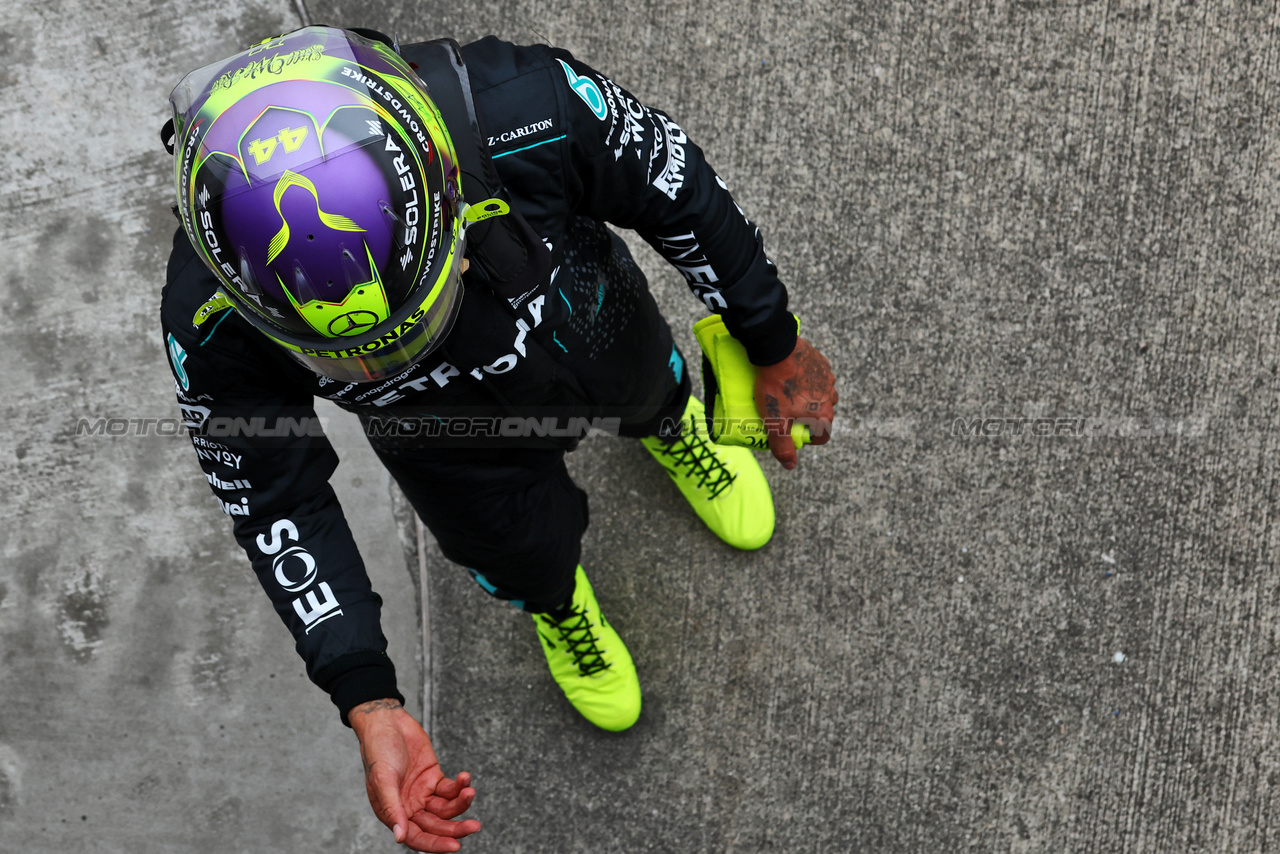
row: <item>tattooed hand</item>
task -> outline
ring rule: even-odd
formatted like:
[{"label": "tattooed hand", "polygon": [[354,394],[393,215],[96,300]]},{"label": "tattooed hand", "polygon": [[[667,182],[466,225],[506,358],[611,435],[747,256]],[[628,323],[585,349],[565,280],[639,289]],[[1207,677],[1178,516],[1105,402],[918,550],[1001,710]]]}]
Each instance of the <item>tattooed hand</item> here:
[{"label": "tattooed hand", "polygon": [[757,409],[764,418],[769,435],[768,441],[771,452],[788,471],[797,465],[797,450],[790,436],[792,424],[797,423],[809,427],[812,443],[820,445],[829,441],[835,406],[838,400],[834,377],[828,360],[804,338],[798,338],[792,354],[777,364],[758,368],[754,393]]},{"label": "tattooed hand", "polygon": [[471,806],[476,793],[470,786],[470,775],[464,771],[454,779],[446,778],[440,768],[429,738],[418,722],[403,709],[397,700],[369,701],[352,709],[347,717],[359,739],[369,801],[377,817],[393,831],[396,841],[417,852],[454,852],[460,849],[459,839],[480,830],[480,822],[454,820]]}]

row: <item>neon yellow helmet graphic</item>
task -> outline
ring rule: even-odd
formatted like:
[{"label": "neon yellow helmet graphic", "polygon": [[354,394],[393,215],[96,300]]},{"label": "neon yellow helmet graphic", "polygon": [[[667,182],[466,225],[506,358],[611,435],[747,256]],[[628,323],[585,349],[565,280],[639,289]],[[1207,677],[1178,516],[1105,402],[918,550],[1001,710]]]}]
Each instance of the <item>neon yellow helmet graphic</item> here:
[{"label": "neon yellow helmet graphic", "polygon": [[282,222],[281,229],[272,239],[269,245],[267,262],[271,263],[287,245],[290,235],[288,220],[281,206],[283,196],[288,187],[300,187],[309,193],[316,203],[316,214],[321,223],[334,230],[360,232],[365,230],[346,217],[339,214],[327,213],[321,209],[318,194],[314,184],[308,178],[286,170],[277,181],[273,198],[275,209]]},{"label": "neon yellow helmet graphic", "polygon": [[173,90],[179,207],[186,231],[204,262],[219,280],[223,297],[240,315],[316,373],[345,381],[373,381],[402,370],[432,352],[448,334],[462,297],[461,275],[465,225],[455,150],[446,128],[418,77],[390,47],[345,30],[311,26],[262,43],[227,60],[191,73]]}]

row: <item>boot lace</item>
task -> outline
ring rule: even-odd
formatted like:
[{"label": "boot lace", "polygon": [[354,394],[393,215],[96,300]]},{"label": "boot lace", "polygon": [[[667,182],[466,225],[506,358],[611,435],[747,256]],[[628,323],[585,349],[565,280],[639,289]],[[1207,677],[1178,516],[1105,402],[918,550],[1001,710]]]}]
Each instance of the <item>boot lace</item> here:
[{"label": "boot lace", "polygon": [[591,633],[592,624],[586,613],[574,609],[563,619],[558,621],[549,617],[545,620],[555,630],[573,658],[575,664],[583,676],[590,676],[608,669],[612,664],[605,661],[602,652],[598,646],[599,639]]},{"label": "boot lace", "polygon": [[678,438],[662,447],[661,454],[672,459],[674,465],[696,480],[696,488],[708,491],[707,500],[712,500],[729,488],[736,479],[736,474],[730,472],[718,456],[713,446],[692,430],[686,429]]}]

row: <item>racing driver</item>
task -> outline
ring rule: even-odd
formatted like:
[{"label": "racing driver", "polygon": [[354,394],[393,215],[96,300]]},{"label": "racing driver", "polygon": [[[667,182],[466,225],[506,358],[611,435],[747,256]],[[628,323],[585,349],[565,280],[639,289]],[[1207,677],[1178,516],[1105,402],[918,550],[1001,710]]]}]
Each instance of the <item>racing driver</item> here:
[{"label": "racing driver", "polygon": [[625,245],[605,224],[633,230],[683,275],[694,295],[722,320],[756,367],[755,400],[770,423],[769,450],[789,470],[797,461],[792,422],[809,424],[815,444],[827,441],[837,395],[828,361],[802,337],[762,238],[678,123],[559,48],[513,45],[490,37],[460,48],[449,39],[401,46],[373,31],[308,26],[186,75],[171,96],[174,118],[165,135],[174,155],[179,219],[162,299],[163,333],[180,405],[204,474],[316,685],[326,692],[359,739],[371,805],[398,841],[417,851],[453,851],[480,823],[459,818],[475,797],[468,773],[445,777],[422,726],[405,711],[380,621],[380,606],[329,480],[339,460],[313,417],[316,396],[358,414],[373,447],[445,553],[489,593],[529,613],[554,678],[582,717],[604,730],[625,731],[640,716],[641,690],[628,649],[603,617],[583,568],[581,539],[589,518],[586,495],[569,477],[563,458],[591,427],[641,441],[714,534],[737,549],[759,549],[773,534],[775,508],[753,451],[711,442],[702,403],[691,395],[687,365]]}]

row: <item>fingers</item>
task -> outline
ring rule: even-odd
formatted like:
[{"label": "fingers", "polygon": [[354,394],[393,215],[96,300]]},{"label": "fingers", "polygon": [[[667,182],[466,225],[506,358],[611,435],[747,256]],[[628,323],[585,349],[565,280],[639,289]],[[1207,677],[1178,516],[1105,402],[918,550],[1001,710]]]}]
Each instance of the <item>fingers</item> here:
[{"label": "fingers", "polygon": [[[823,445],[830,441],[834,419],[834,400],[806,406],[807,414],[790,418],[769,419],[766,423],[769,449],[775,458],[788,470],[794,469],[798,463],[798,449],[794,435],[795,427],[803,427],[808,434],[799,441],[815,445]],[[779,412],[784,416],[789,415],[784,409]]]},{"label": "fingers", "polygon": [[827,428],[831,422],[827,422],[825,425],[821,424],[810,425],[810,444],[817,445],[823,445],[830,441],[831,435],[831,431]]},{"label": "fingers", "polygon": [[422,793],[421,801],[410,796],[411,803],[416,800],[419,805],[412,814],[407,834],[408,844],[413,850],[437,852],[450,852],[460,850],[455,840],[477,832],[481,827],[480,822],[475,820],[458,821],[454,819],[470,808],[476,796],[476,790],[470,786],[471,774],[463,772],[453,779],[441,776],[435,781],[432,788]]},{"label": "fingers", "polygon": [[782,465],[784,469],[791,470],[795,468],[798,462],[797,450],[794,442],[789,434],[778,434],[770,432],[768,439],[769,448],[772,454]]},{"label": "fingers", "polygon": [[460,850],[458,839],[480,830],[479,821],[450,821],[470,807],[476,795],[475,789],[470,787],[471,775],[463,772],[455,779],[444,777],[427,737],[419,724],[402,711],[391,718],[380,717],[363,720],[359,732],[369,800],[379,820],[392,829],[396,841],[414,851],[441,854]]},{"label": "fingers", "polygon": [[829,361],[805,339],[799,338],[791,355],[776,364],[758,368],[754,393],[757,411],[764,417],[768,446],[772,454],[786,470],[793,470],[798,463],[797,445],[789,433],[793,424],[809,427],[808,441],[816,445],[826,444],[830,440],[835,406],[839,399]]},{"label": "fingers", "polygon": [[834,402],[828,402],[821,405],[817,414],[795,419],[795,423],[804,426],[808,431],[808,443],[815,445],[823,445],[831,440],[834,417]]},{"label": "fingers", "polygon": [[472,804],[476,795],[476,790],[472,788],[465,788],[460,790],[458,795],[453,798],[446,798],[433,796],[428,798],[422,808],[425,812],[439,816],[446,819],[451,819],[465,812]]},{"label": "fingers", "polygon": [[429,854],[447,854],[461,850],[461,844],[454,838],[440,836],[428,833],[411,824],[403,844],[413,851],[422,852],[429,852]]},{"label": "fingers", "polygon": [[470,819],[463,821],[452,821],[444,819],[426,812],[420,812],[413,817],[412,822],[416,827],[425,833],[442,837],[460,839],[481,830],[481,824],[478,820]]},{"label": "fingers", "polygon": [[440,797],[446,799],[451,799],[456,798],[463,789],[470,786],[471,782],[471,775],[467,772],[460,772],[455,779],[444,777],[436,784],[435,793]]},{"label": "fingers", "polygon": [[402,797],[406,810],[412,814],[422,810],[447,818],[452,818],[467,810],[475,798],[476,790],[470,786],[471,774],[464,772],[460,773],[456,779],[445,778],[439,771],[438,766],[434,766],[433,773],[420,775],[402,791]]},{"label": "fingers", "polygon": [[480,821],[470,820],[461,822],[447,821],[425,813],[418,813],[409,825],[404,842],[411,850],[435,854],[460,851],[461,845],[457,840],[481,830]]}]

